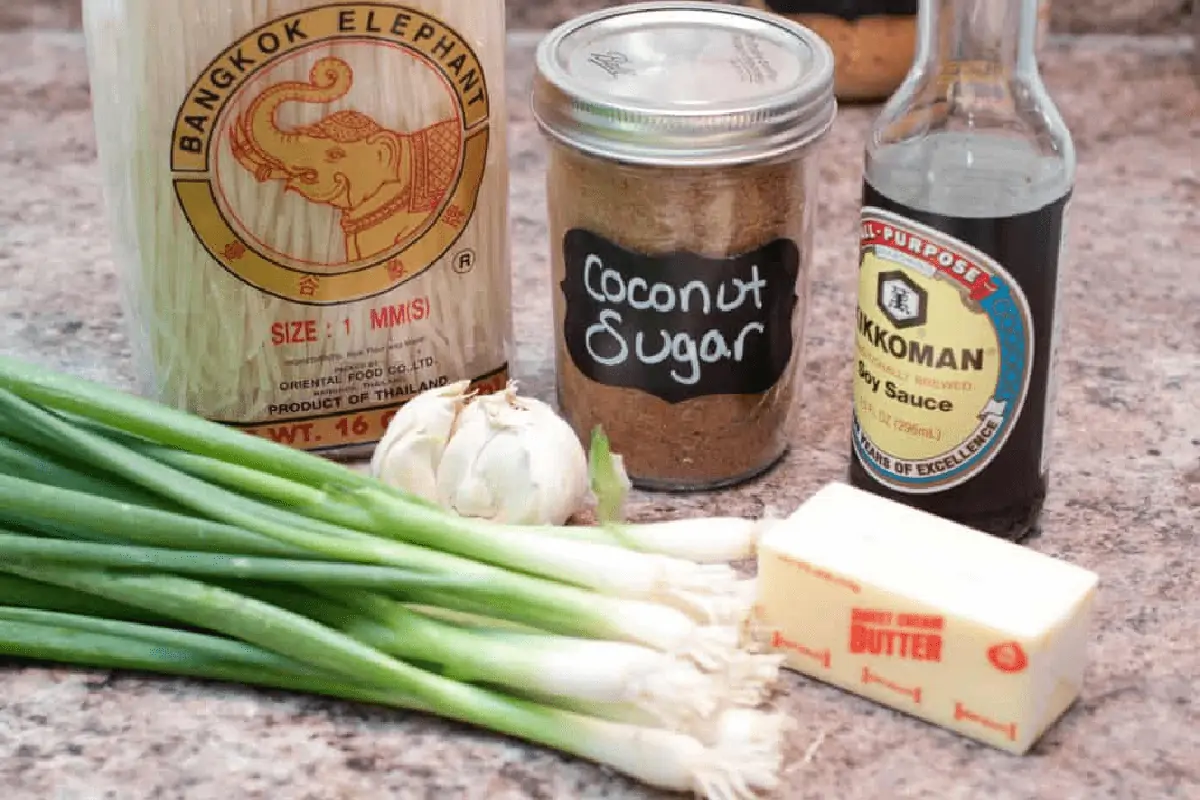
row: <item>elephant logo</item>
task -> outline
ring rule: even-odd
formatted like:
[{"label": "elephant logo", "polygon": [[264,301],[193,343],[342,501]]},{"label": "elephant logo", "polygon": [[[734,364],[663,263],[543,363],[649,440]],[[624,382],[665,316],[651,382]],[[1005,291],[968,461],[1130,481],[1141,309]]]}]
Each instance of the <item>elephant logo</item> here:
[{"label": "elephant logo", "polygon": [[503,165],[489,163],[490,97],[484,68],[470,43],[453,28],[424,12],[367,4],[355,11],[342,6],[319,7],[261,26],[234,43],[208,65],[189,90],[172,129],[171,164],[176,195],[187,222],[210,256],[231,275],[273,297],[308,305],[334,305],[379,296],[435,267],[451,270],[456,263],[454,245],[472,225],[485,179],[496,195]]},{"label": "elephant logo", "polygon": [[290,102],[326,105],[345,97],[355,82],[353,70],[344,59],[324,56],[313,64],[308,82],[280,81],[261,91],[231,126],[229,146],[240,165],[260,182],[277,181],[309,202],[338,209],[348,262],[377,256],[407,242],[441,206],[456,180],[462,146],[461,127],[456,119],[440,121],[411,133],[386,129],[369,115],[356,110],[342,110],[326,115],[314,124],[287,129],[278,120],[280,108]]}]

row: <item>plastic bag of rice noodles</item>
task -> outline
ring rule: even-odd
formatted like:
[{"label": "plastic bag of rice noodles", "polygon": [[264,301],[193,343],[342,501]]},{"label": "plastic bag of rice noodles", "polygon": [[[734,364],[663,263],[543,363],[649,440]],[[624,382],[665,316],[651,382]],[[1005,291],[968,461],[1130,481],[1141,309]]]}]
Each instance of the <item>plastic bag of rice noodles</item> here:
[{"label": "plastic bag of rice noodles", "polygon": [[467,379],[485,393],[506,384],[511,338],[504,69],[504,0],[412,0],[402,3],[330,3],[296,0],[88,0],[84,14],[97,140],[114,245],[143,392],[165,403],[303,449],[348,457],[369,453],[399,405],[425,389]]}]

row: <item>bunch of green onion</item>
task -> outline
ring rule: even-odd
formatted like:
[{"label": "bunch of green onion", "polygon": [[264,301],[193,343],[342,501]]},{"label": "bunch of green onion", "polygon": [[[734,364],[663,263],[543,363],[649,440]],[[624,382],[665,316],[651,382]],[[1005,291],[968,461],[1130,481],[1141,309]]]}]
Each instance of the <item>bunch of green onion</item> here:
[{"label": "bunch of green onion", "polygon": [[131,669],[308,692],[435,714],[540,744],[606,765],[650,785],[715,798],[752,797],[777,785],[786,717],[760,709],[778,675],[780,660],[748,645],[742,631],[752,600],[749,583],[718,558],[748,554],[755,536],[748,520],[682,520],[671,523],[585,527],[517,527],[465,519],[403,494],[349,468],[110,388],[0,357],[0,655],[111,669]]}]

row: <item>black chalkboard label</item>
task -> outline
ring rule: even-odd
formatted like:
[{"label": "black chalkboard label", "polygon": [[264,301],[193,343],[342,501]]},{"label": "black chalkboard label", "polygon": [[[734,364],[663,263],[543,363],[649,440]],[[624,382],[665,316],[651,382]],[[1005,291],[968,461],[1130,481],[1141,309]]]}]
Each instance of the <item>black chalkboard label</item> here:
[{"label": "black chalkboard label", "polygon": [[796,291],[801,255],[795,242],[780,238],[748,254],[717,260],[685,251],[655,256],[631,252],[589,231],[573,229],[564,236],[565,278],[560,285],[565,303],[564,340],[572,361],[582,374],[600,384],[644,391],[673,404],[701,396],[762,393],[776,385],[794,354],[793,318],[798,302]]},{"label": "black chalkboard label", "polygon": [[775,12],[786,15],[801,15],[806,14],[836,16],[851,21],[860,17],[889,15],[896,16],[911,16],[917,14],[918,0],[765,0],[765,5]]}]

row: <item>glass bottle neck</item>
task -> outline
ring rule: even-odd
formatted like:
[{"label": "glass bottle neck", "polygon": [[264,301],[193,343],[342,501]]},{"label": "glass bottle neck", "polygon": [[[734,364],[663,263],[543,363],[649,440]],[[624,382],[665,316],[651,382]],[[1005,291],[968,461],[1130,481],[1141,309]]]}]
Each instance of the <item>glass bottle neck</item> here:
[{"label": "glass bottle neck", "polygon": [[971,63],[998,68],[1005,73],[1037,73],[1036,48],[1038,36],[1038,15],[1040,0],[920,0],[919,13],[920,26],[916,59],[919,66],[935,73],[951,64]]}]

